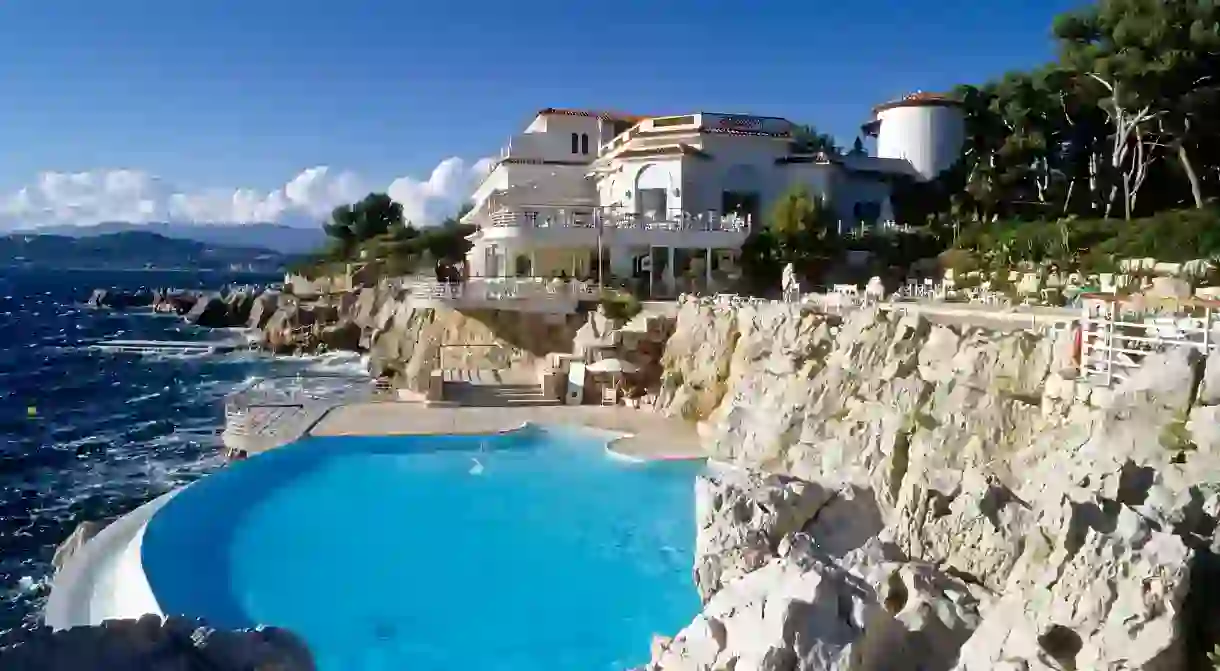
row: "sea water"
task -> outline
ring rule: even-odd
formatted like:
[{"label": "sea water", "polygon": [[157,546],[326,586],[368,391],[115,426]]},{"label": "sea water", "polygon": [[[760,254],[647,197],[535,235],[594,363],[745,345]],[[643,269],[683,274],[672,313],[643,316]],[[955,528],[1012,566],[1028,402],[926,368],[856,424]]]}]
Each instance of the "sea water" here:
[{"label": "sea water", "polygon": [[288,359],[248,353],[183,357],[104,353],[88,349],[88,343],[105,338],[168,340],[233,339],[240,334],[191,327],[175,316],[157,316],[144,311],[118,312],[88,309],[82,305],[94,287],[134,290],[141,287],[217,288],[226,283],[266,283],[277,278],[222,273],[45,271],[0,269],[0,647],[21,637],[21,630],[38,624],[55,548],[81,520],[111,520],[161,493],[216,469],[220,464],[218,430],[223,426],[223,396],[257,377],[319,370],[357,374],[359,361],[349,355],[308,359]]}]

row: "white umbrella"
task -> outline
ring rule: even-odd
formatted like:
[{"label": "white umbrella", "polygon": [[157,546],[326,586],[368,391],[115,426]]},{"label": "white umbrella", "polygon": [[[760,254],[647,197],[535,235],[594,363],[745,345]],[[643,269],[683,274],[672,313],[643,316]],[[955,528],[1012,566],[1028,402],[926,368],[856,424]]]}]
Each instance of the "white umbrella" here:
[{"label": "white umbrella", "polygon": [[627,361],[616,358],[608,358],[596,362],[587,366],[585,370],[595,373],[620,373],[631,374],[639,371],[639,367]]}]

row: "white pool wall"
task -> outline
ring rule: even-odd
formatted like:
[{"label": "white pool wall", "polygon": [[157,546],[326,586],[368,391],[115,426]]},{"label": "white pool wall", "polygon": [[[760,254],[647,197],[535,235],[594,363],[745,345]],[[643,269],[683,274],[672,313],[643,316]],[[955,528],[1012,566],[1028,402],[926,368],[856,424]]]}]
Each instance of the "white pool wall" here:
[{"label": "white pool wall", "polygon": [[44,623],[57,630],[78,626],[98,624],[107,619],[137,618],[145,614],[163,615],[146,577],[141,560],[142,539],[148,522],[180,489],[154,499],[110,524],[79,549],[52,580],[50,596],[44,610]]}]

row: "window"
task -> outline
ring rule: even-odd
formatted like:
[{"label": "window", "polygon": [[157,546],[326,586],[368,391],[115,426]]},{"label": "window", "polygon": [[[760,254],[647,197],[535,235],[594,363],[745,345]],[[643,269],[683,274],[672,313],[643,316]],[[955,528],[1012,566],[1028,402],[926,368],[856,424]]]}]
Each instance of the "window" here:
[{"label": "window", "polygon": [[571,133],[571,153],[575,154],[579,153],[579,135],[576,133]]},{"label": "window", "polygon": [[589,139],[588,134],[582,133],[580,137],[581,149],[581,154],[587,155],[589,152]]}]

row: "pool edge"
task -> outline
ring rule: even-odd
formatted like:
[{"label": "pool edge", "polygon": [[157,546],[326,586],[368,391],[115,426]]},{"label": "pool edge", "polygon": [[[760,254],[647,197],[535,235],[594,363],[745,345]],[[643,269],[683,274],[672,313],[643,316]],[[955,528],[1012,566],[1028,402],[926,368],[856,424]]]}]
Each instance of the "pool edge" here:
[{"label": "pool edge", "polygon": [[152,517],[184,488],[177,488],[146,503],[115,520],[82,546],[52,579],[50,593],[42,614],[43,624],[55,630],[98,624],[107,619],[134,618],[147,614],[163,615],[143,568],[141,548],[145,530]]}]

